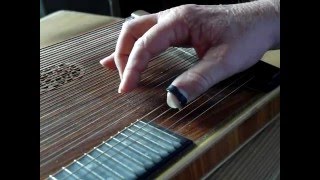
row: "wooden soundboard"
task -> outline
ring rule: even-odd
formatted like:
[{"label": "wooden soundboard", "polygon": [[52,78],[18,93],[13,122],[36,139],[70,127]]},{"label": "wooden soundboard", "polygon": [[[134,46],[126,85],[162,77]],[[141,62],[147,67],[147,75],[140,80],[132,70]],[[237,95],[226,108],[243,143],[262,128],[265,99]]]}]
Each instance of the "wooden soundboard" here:
[{"label": "wooden soundboard", "polygon": [[[166,93],[165,89],[175,77],[197,61],[191,49],[172,48],[150,61],[150,68],[143,74],[140,86],[134,92],[123,95],[117,94],[117,87],[120,83],[117,72],[105,69],[99,64],[99,60],[113,52],[115,43],[123,20],[115,18],[109,25],[93,27],[94,31],[86,31],[68,40],[62,39],[40,44],[41,75],[40,79],[42,83],[40,89],[41,98],[40,141],[40,177],[44,179],[57,172],[102,143],[137,121],[142,120],[148,123],[153,123],[192,141],[194,145],[173,158],[154,172],[150,177],[184,179],[199,179],[222,162],[227,157],[279,115],[280,109],[280,85],[266,90],[257,81],[260,76],[254,68],[225,80],[212,88],[180,111],[172,109],[166,106]],[[280,51],[270,51],[262,58],[267,63],[270,57],[270,64],[279,65],[279,59],[275,58]],[[272,74],[277,73],[277,68],[263,64],[255,68]]]}]

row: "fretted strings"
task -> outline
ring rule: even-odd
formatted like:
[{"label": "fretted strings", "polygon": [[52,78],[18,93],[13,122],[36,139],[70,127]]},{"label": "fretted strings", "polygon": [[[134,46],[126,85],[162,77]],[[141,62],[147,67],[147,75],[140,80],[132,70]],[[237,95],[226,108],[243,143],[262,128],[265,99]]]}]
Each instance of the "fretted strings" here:
[{"label": "fretted strings", "polygon": [[[42,124],[41,129],[45,130],[44,131],[42,134],[50,130],[50,125],[52,128],[52,124],[48,125],[48,123],[43,123],[43,126]],[[106,92],[106,93],[110,93],[112,91],[116,91],[116,88],[112,89]],[[72,114],[78,113],[77,111],[73,111]],[[53,102],[50,102],[50,104],[55,104],[54,100]],[[179,64],[181,64],[181,62],[180,62],[176,65],[174,66],[177,66]],[[115,81],[113,81],[108,84],[111,84]],[[59,97],[60,94],[58,93],[57,97]],[[102,89],[103,91],[104,87],[98,89]],[[165,58],[164,61],[168,59],[166,58]],[[150,76],[147,76],[148,79]],[[95,105],[97,104],[92,104],[94,106]],[[88,105],[89,107],[91,104]],[[117,76],[116,78],[118,78]],[[71,123],[73,123],[72,121]]]},{"label": "fretted strings", "polygon": [[[91,138],[89,137],[93,136],[97,133],[99,133],[99,131],[95,132],[91,134],[91,132],[88,132],[88,134],[86,134],[78,138],[78,139],[87,138]],[[103,116],[98,118],[94,121],[90,122],[91,123],[86,126],[89,126],[91,124],[92,124],[98,119],[99,119],[103,118],[106,114],[104,116],[103,114]],[[121,119],[120,117],[120,119],[108,125],[108,127],[117,123],[117,121],[120,121]],[[134,112],[134,111],[139,110],[137,109],[139,108],[135,109],[129,112],[126,113],[128,113],[127,115]],[[49,158],[55,154],[56,153],[53,153],[45,159],[42,159],[45,160],[48,158]],[[153,97],[148,97],[150,98],[144,99],[145,100],[140,103],[142,103],[146,101],[151,98]],[[73,147],[69,147],[69,148],[63,151],[62,153],[67,151]],[[111,121],[111,120],[109,121],[107,121],[103,124],[109,124],[107,123]],[[145,94],[141,95],[141,94],[139,95],[144,96],[148,95],[149,94]],[[115,110],[116,108],[120,109],[121,107],[116,106]],[[82,128],[81,126],[81,129],[86,128],[84,125]],[[108,114],[112,112],[110,110],[107,114]],[[63,136],[61,137],[67,138],[67,136]],[[152,91],[152,89],[148,90],[146,91]],[[171,77],[172,80],[175,77]],[[59,132],[63,133],[65,132],[61,131]],[[114,104],[118,103],[116,102],[114,103],[112,104]],[[126,114],[124,113],[120,115]],[[171,79],[166,80],[168,81]],[[80,141],[78,144],[81,143]],[[116,89],[113,90],[116,91]],[[114,110],[115,109],[111,110],[114,111]],[[90,121],[90,120],[91,119],[87,120]],[[73,135],[75,133],[74,131]],[[162,95],[164,95],[163,93]],[[123,116],[122,118],[124,118]],[[51,145],[53,145],[52,143]],[[76,146],[75,144],[74,146]],[[66,147],[68,147],[67,145]]]},{"label": "fretted strings", "polygon": [[[129,135],[128,135],[120,141],[111,146],[110,148],[105,151],[101,152],[101,154],[97,156],[96,157],[85,164],[81,166],[85,166],[91,163],[94,163],[95,159],[99,158],[99,157],[104,155],[109,151],[114,148],[125,140],[130,139],[131,143],[127,143],[126,146],[121,149],[116,149],[117,153],[113,155],[115,156],[121,153],[122,150],[140,140],[137,140],[131,139],[132,136],[138,132],[142,130],[143,130],[142,136],[145,135],[151,131],[153,129],[147,130],[143,129],[143,127],[145,127],[159,118],[165,113],[169,111],[171,109],[167,109],[167,110],[163,112],[159,115],[143,125],[143,126],[139,127]],[[208,108],[202,113],[180,128],[176,131],[175,132],[180,134],[179,131],[189,124],[194,121],[206,112],[214,107],[219,103],[225,99],[238,90],[255,77],[251,77],[248,79],[239,86],[238,86],[232,90],[232,91],[222,98],[218,100],[218,101]],[[232,85],[239,81],[239,80],[244,78],[244,75],[239,78],[235,80],[231,83],[229,84],[220,91],[211,97],[200,105],[199,108],[203,105],[224,91]],[[187,115],[192,113],[194,110],[199,109],[197,108],[192,111],[188,113],[182,118],[180,118],[177,122],[164,129],[167,130],[171,128],[176,124],[184,120],[184,119]],[[172,118],[178,113],[179,113],[185,109],[189,106],[190,106],[203,96],[205,94],[203,94],[194,101],[190,103],[180,111],[171,116],[170,118]],[[83,168],[84,167],[80,167],[72,172],[73,174]],[[147,114],[140,119],[142,119],[148,115],[149,113]],[[123,131],[119,131],[115,136],[120,133]],[[159,108],[165,105],[163,103]],[[160,125],[165,122],[164,120],[162,123],[159,123]],[[109,138],[111,139],[114,137],[112,136]],[[88,174],[91,171],[87,171]],[[64,178],[62,179],[64,179],[68,177],[68,176]],[[168,120],[169,118],[165,119]],[[170,143],[171,145],[171,142],[167,142]]]},{"label": "fretted strings", "polygon": [[[91,59],[93,60],[83,68],[93,68],[97,62],[93,59],[101,59],[107,55],[111,54],[114,50],[116,40],[123,22],[124,21],[120,21],[106,28],[101,28],[92,32],[52,46],[41,49],[40,53],[41,61],[45,62],[41,64],[41,68],[45,68],[63,62],[67,59],[71,63],[75,61],[80,64]],[[104,71],[90,74],[84,77],[83,81],[89,81],[94,77],[99,77],[110,82],[96,90],[93,93],[104,95],[109,93],[113,94],[109,98],[112,103],[108,108],[113,107],[112,111],[123,108],[125,100],[132,98],[136,98],[140,96],[148,96],[141,104],[152,98],[152,90],[161,85],[174,79],[179,73],[170,71],[173,67],[170,67],[157,78],[169,77],[163,82],[152,88],[148,88],[142,93],[137,92],[120,97],[115,93],[117,88],[118,74],[114,73],[106,78]],[[79,92],[87,88],[93,87],[102,82],[89,82],[87,86],[82,89],[75,89],[76,83],[70,85],[69,88],[62,91],[53,91],[43,95],[41,98],[42,118],[48,118],[50,110],[56,109],[61,103],[65,103],[79,98]],[[74,133],[68,134],[73,131],[70,125],[76,122],[76,118],[66,124],[61,120],[57,119],[52,116],[49,121],[41,123],[41,135],[52,135],[41,141],[42,151],[46,149],[44,146],[53,145],[57,139],[66,138]],[[184,52],[176,48],[170,48],[167,52],[158,56],[162,57],[160,61],[155,62],[148,68],[148,72],[142,80],[151,79],[157,67],[175,58],[170,56],[170,53],[177,53],[182,56]],[[85,105],[82,109],[86,108],[90,107],[91,111],[86,113],[90,114],[88,121],[81,122],[80,127],[90,120],[95,119],[89,125],[94,123],[104,117],[97,114],[106,109],[102,108],[98,112],[94,112],[95,108],[105,105],[97,100]],[[41,160],[43,161],[49,161],[51,157],[58,154],[62,154],[72,148],[84,141],[83,137],[87,138],[103,130],[101,128],[99,131],[92,134],[89,132],[77,138],[76,141],[82,140],[71,147],[65,146],[62,152],[54,153]],[[198,116],[190,121],[177,131],[183,130],[183,128],[233,93],[253,78],[251,77],[239,86],[235,88],[226,96],[222,98],[213,105]],[[232,85],[239,81],[244,76],[242,76],[226,86],[220,91],[204,102],[197,108],[199,108],[208,101],[214,98],[220,93],[224,91]],[[181,73],[192,65],[181,61],[173,66],[179,68]],[[118,115],[118,120],[110,124],[108,120],[104,124],[108,124],[107,129],[131,113],[125,112]],[[72,107],[62,107],[56,110],[64,113],[69,116]],[[185,108],[166,119],[167,120],[182,112],[186,108],[199,100],[202,95],[195,100],[187,105]],[[72,96],[65,102],[61,95],[72,91]],[[171,109],[168,108],[159,115],[148,122],[150,123],[156,120]],[[164,103],[146,115],[140,119],[142,119],[151,113],[166,106]],[[166,129],[169,129],[177,123],[181,122],[190,112]],[[84,103],[88,96],[77,102],[73,105]],[[191,56],[186,56],[186,60],[196,60]],[[100,40],[108,34],[108,41]],[[81,109],[78,109],[70,114],[77,114]],[[85,42],[91,39],[90,43],[81,44],[80,42]],[[146,86],[157,80],[155,79],[144,86]],[[141,128],[132,133],[131,136],[139,131]],[[90,51],[88,54],[82,53],[84,51]],[[98,71],[98,67],[91,72]],[[170,72],[171,78],[166,74]],[[167,93],[165,92],[160,95],[163,96]],[[109,87],[107,92],[105,87]],[[66,52],[61,54],[61,51]],[[131,112],[138,110],[134,109]],[[85,128],[85,126],[78,130]]]},{"label": "fretted strings", "polygon": [[[52,130],[50,129],[55,128],[51,126],[55,125],[56,126],[63,123],[63,121],[60,121],[56,120],[54,124],[53,123],[49,125],[45,124],[46,126],[41,127],[42,130],[43,128],[43,132],[40,134],[45,134],[46,132]],[[66,138],[65,133],[66,135],[68,131],[62,131],[64,132],[59,131],[55,133],[56,136],[53,140],[51,137],[51,141],[56,141],[54,140],[62,137]],[[115,106],[115,108],[110,111],[107,112],[108,114],[111,113],[117,109],[118,109],[122,108],[123,104],[122,105],[118,106],[120,105]],[[94,109],[97,104],[94,102],[91,104],[89,104],[82,108],[86,108],[88,105],[89,107]],[[109,107],[113,105],[114,104],[118,104],[118,102],[116,100],[118,98],[114,97],[109,97],[113,99],[110,100],[114,100],[116,101],[114,103],[110,104],[110,106]],[[44,140],[40,142],[48,144],[50,142],[46,142],[46,140]],[[71,121],[70,123],[66,124],[64,124],[65,126],[76,122]],[[73,111],[72,114],[77,114],[79,110],[77,111]],[[111,123],[108,127],[112,125],[113,124],[117,123],[117,121]],[[108,91],[116,91],[116,87],[111,90]],[[146,90],[146,94],[147,93],[150,91],[152,91],[152,89],[148,90]],[[86,126],[82,126],[80,130],[84,128],[86,128]],[[133,97],[134,95],[128,97],[129,99]],[[164,83],[170,80],[170,79],[167,80],[163,82]],[[102,86],[101,91],[105,90],[104,89]],[[102,108],[100,111],[106,110]],[[92,121],[91,124],[95,122],[96,121]],[[112,81],[111,83],[112,85],[114,81]],[[103,103],[99,103],[102,105],[103,105]],[[104,118],[102,117],[104,116],[100,117],[98,118]],[[170,78],[173,79],[174,77]],[[161,84],[157,85],[160,86]],[[150,77],[149,75],[148,77]],[[116,78],[118,78],[117,76]],[[107,91],[106,93],[108,93]],[[105,115],[107,115],[106,113]],[[80,123],[79,125],[81,125]],[[75,131],[74,133],[76,133]]]},{"label": "fretted strings", "polygon": [[[79,139],[81,138],[80,136]],[[42,159],[45,160],[47,159]],[[50,141],[52,141],[51,139]],[[48,156],[47,158],[49,158]],[[172,76],[172,78],[173,78],[173,77]],[[67,151],[67,150],[66,149],[66,151]]]}]

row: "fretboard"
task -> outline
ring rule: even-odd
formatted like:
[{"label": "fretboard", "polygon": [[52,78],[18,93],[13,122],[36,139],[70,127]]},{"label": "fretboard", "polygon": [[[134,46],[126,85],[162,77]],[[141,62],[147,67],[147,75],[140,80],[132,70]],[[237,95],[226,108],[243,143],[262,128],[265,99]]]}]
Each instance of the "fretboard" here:
[{"label": "fretboard", "polygon": [[104,142],[69,165],[63,168],[53,175],[50,175],[48,179],[99,179],[137,179],[150,177],[155,171],[170,161],[173,157],[182,152],[188,147],[193,144],[191,141],[177,134],[173,133],[154,124],[142,121],[138,121]]}]

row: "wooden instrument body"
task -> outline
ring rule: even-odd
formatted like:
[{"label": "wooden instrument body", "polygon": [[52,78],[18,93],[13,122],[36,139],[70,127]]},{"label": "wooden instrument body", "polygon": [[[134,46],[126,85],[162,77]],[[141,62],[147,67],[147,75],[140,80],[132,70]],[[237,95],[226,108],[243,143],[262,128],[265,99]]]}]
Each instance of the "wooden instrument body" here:
[{"label": "wooden instrument body", "polygon": [[160,178],[191,179],[197,179],[203,176],[229,156],[280,113],[279,87],[267,93],[254,89],[245,83],[246,79],[239,80],[242,76],[238,75],[219,83],[182,110],[169,109],[166,104],[166,94],[165,89],[176,76],[191,66],[197,60],[187,51],[173,48],[169,50],[150,62],[148,70],[143,74],[140,86],[133,92],[123,95],[117,94],[117,87],[120,82],[116,71],[106,70],[99,64],[99,60],[113,52],[121,23],[117,22],[100,29],[57,44],[40,49],[41,70],[58,64],[75,65],[83,71],[83,75],[55,89],[41,94],[40,145],[40,177],[43,179],[54,173],[74,160],[117,133],[139,119],[150,121],[179,134],[195,142],[196,146],[157,173]]}]

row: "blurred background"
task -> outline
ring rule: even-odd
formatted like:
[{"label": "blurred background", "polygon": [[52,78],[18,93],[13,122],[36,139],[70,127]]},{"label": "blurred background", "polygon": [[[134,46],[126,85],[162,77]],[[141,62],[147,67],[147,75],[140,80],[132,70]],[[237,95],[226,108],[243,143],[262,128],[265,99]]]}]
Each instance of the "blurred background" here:
[{"label": "blurred background", "polygon": [[[144,10],[150,13],[154,13],[159,11],[173,7],[184,4],[228,4],[239,3],[240,0],[152,0],[116,0],[40,0],[40,18],[59,10],[68,10],[95,14],[111,16],[120,17],[124,18],[130,16],[131,13],[137,10]],[[243,0],[240,2],[246,2]]]}]

